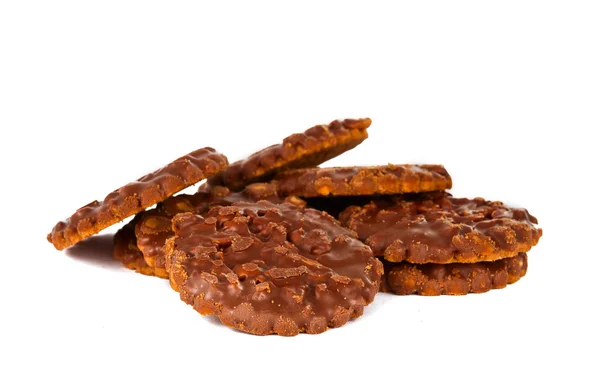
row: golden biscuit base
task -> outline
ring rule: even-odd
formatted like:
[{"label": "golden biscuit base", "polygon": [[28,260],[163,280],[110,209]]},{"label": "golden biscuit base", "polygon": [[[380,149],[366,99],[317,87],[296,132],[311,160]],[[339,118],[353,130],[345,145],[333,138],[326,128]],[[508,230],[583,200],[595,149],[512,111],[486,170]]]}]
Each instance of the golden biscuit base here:
[{"label": "golden biscuit base", "polygon": [[184,189],[223,170],[228,164],[227,158],[223,155],[218,153],[212,148],[207,147],[190,153],[176,160],[162,168],[120,188],[112,192],[102,201],[94,201],[79,209],[69,218],[56,224],[51,233],[47,235],[47,240],[53,244],[57,250],[61,250],[71,246],[84,239],[130,216],[134,215]]},{"label": "golden biscuit base", "polygon": [[414,264],[406,262],[396,263],[384,261],[385,273],[381,291],[394,293],[400,295],[406,295],[415,294],[425,296],[452,295],[465,295],[469,293],[484,293],[494,289],[504,288],[509,284],[513,284],[525,275],[527,271],[527,253],[520,253],[514,257],[507,258],[491,262],[436,264]]},{"label": "golden biscuit base", "polygon": [[367,129],[371,123],[371,118],[347,119],[340,121],[334,121],[327,125],[317,125],[301,133],[294,134],[284,139],[281,144],[273,145],[255,153],[246,159],[233,163],[219,175],[209,180],[212,185],[223,185],[237,192],[250,183],[268,181],[279,172],[289,169],[314,167],[355,147],[368,137]]},{"label": "golden biscuit base", "polygon": [[276,176],[278,188],[283,194],[302,197],[335,196],[357,196],[427,192],[434,191],[443,191],[452,187],[452,179],[444,167],[440,165],[394,165],[390,164],[385,166],[356,167],[317,168],[290,170],[285,171]]},{"label": "golden biscuit base", "polygon": [[498,201],[487,201],[482,198],[469,199],[465,198],[455,198],[446,192],[408,196],[393,196],[377,199],[363,206],[351,206],[338,215],[342,224],[358,233],[359,238],[372,248],[375,254],[391,262],[400,262],[405,261],[416,264],[433,263],[445,264],[450,263],[472,263],[486,261],[492,261],[515,256],[519,253],[528,251],[537,244],[542,234],[542,229],[534,227],[538,220],[525,209],[508,207]]}]

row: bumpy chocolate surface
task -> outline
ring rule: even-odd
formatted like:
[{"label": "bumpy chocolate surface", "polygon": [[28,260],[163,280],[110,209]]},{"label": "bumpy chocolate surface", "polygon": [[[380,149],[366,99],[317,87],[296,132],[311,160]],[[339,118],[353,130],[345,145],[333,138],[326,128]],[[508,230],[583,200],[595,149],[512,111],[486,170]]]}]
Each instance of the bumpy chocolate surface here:
[{"label": "bumpy chocolate surface", "polygon": [[279,195],[275,185],[268,183],[255,183],[246,187],[240,192],[233,192],[227,188],[222,186],[211,187],[203,184],[195,195],[180,195],[171,197],[158,204],[156,208],[140,213],[136,218],[135,234],[138,248],[142,251],[145,261],[155,272],[158,277],[169,278],[165,268],[165,258],[164,253],[165,241],[173,235],[171,220],[176,214],[188,212],[199,214],[203,214],[208,211],[211,206],[218,205],[227,206],[237,202],[255,202],[263,199],[274,203],[289,202],[301,206],[305,205],[304,201],[292,196],[284,198]]},{"label": "bumpy chocolate surface", "polygon": [[537,243],[543,232],[532,224],[537,224],[537,219],[529,214],[527,210],[507,207],[500,202],[493,202],[478,198],[473,199],[455,198],[448,194],[433,194],[409,200],[396,196],[374,201],[362,207],[354,206],[348,208],[340,214],[340,221],[347,227],[357,232],[360,239],[372,248],[376,256],[382,256],[387,260],[393,262],[407,261],[413,263],[450,263],[454,262],[469,263],[484,261],[491,261],[514,256],[521,252],[526,252]]},{"label": "bumpy chocolate surface", "polygon": [[149,266],[145,261],[142,253],[138,248],[136,244],[135,229],[135,223],[133,219],[131,222],[121,228],[115,235],[113,239],[114,244],[113,253],[114,258],[122,262],[125,267],[145,275],[162,277],[160,273],[156,273],[155,269]]},{"label": "bumpy chocolate surface", "polygon": [[427,296],[450,295],[464,295],[470,293],[483,293],[493,289],[500,289],[517,281],[527,273],[527,253],[519,253],[517,256],[490,262],[464,263],[438,264],[433,263],[423,264],[413,264],[405,262],[399,263],[385,262],[385,273],[386,291],[401,295],[417,294]]},{"label": "bumpy chocolate surface", "polygon": [[190,153],[176,160],[162,168],[112,192],[102,201],[94,201],[78,210],[69,218],[56,224],[47,239],[59,250],[69,247],[86,238],[100,231],[161,201],[185,188],[222,171],[228,164],[227,158],[213,149],[207,147]]},{"label": "bumpy chocolate surface", "polygon": [[435,191],[441,191],[452,188],[451,177],[442,165],[394,165],[390,164],[385,166],[322,168],[288,170],[281,173],[275,178],[278,182],[279,190],[284,194],[294,195],[302,197],[335,196],[354,196],[380,194],[388,194],[411,193]]},{"label": "bumpy chocolate surface", "polygon": [[362,314],[364,306],[372,301],[379,288],[383,268],[370,249],[355,238],[355,233],[340,226],[334,218],[325,213],[284,203],[277,205],[262,201],[256,203],[237,203],[228,207],[214,207],[203,217],[191,214],[179,214],[172,220],[176,236],[167,241],[167,266],[172,287],[180,292],[181,298],[203,315],[217,315],[225,325],[250,333],[262,335],[274,333],[289,336],[301,333],[322,333],[330,327],[338,327]]},{"label": "bumpy chocolate surface", "polygon": [[224,185],[233,190],[240,190],[246,185],[254,182],[267,181],[279,172],[288,169],[314,167],[355,147],[368,137],[366,129],[370,126],[371,121],[368,117],[363,119],[347,119],[340,121],[334,121],[327,125],[317,125],[301,133],[294,134],[284,139],[281,144],[273,145],[253,154],[245,160],[238,161],[232,164],[221,174],[211,180],[211,185]]}]

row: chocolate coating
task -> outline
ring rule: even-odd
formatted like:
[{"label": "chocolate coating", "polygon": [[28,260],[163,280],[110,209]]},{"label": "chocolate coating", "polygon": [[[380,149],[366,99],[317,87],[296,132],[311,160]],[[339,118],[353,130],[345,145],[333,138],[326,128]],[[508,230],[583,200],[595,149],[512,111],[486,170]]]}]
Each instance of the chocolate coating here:
[{"label": "chocolate coating", "polygon": [[190,153],[176,160],[162,168],[120,188],[107,195],[103,201],[94,201],[79,209],[69,218],[56,224],[47,239],[59,250],[69,247],[86,238],[128,217],[138,213],[149,207],[190,186],[223,170],[228,164],[227,158],[223,155],[218,153],[212,148],[207,147]]},{"label": "chocolate coating", "polygon": [[386,291],[401,295],[417,294],[427,296],[450,295],[464,295],[470,293],[483,293],[493,289],[500,289],[517,281],[527,273],[527,253],[519,253],[514,257],[506,258],[490,262],[464,263],[438,264],[433,263],[423,264],[412,264],[407,262],[397,263],[385,262]]},{"label": "chocolate coating", "polygon": [[361,207],[357,206],[349,207],[340,214],[340,221],[347,227],[357,232],[360,239],[372,248],[376,256],[382,256],[390,262],[407,261],[413,263],[450,263],[455,262],[470,263],[484,261],[491,261],[514,256],[521,252],[526,252],[539,241],[543,231],[532,224],[537,224],[537,219],[529,214],[527,210],[507,207],[500,202],[487,201],[482,198],[469,199],[465,198],[455,198],[447,194],[426,195],[421,199],[406,200],[401,195],[375,201]]},{"label": "chocolate coating", "polygon": [[363,119],[347,119],[340,121],[334,121],[326,125],[317,125],[301,133],[294,134],[284,139],[281,144],[273,145],[257,152],[245,159],[233,163],[222,173],[210,180],[212,185],[224,185],[233,190],[240,190],[246,185],[254,182],[267,181],[279,172],[290,169],[314,167],[355,147],[368,137],[366,129],[371,125],[371,119],[365,118]]},{"label": "chocolate coating", "polygon": [[323,212],[294,206],[286,203],[277,205],[264,201],[256,203],[237,203],[228,207],[214,207],[203,217],[191,214],[179,214],[172,220],[176,236],[167,241],[167,267],[172,287],[180,292],[181,298],[203,315],[217,315],[224,324],[250,333],[263,335],[273,333],[290,336],[300,332],[320,333],[331,327],[337,327],[362,314],[364,306],[372,301],[379,288],[383,268],[370,249],[355,238],[355,233],[340,226],[334,218]]},{"label": "chocolate coating", "polygon": [[381,194],[413,193],[435,191],[441,191],[452,188],[451,177],[442,165],[394,165],[390,164],[385,166],[356,167],[317,168],[290,170],[282,172],[275,178],[278,182],[279,189],[283,194],[303,197],[334,196],[355,196]]},{"label": "chocolate coating", "polygon": [[211,187],[204,184],[199,188],[199,192],[193,195],[180,195],[171,197],[158,204],[156,208],[139,214],[135,228],[135,233],[138,248],[142,251],[146,263],[155,270],[156,275],[163,278],[169,278],[165,268],[165,258],[164,253],[165,241],[173,235],[171,220],[178,213],[190,212],[200,214],[207,212],[212,206],[217,205],[227,206],[237,202],[255,202],[261,200],[265,200],[275,203],[288,202],[303,206],[305,204],[302,200],[292,196],[284,198],[279,195],[275,185],[268,183],[257,183],[247,186],[242,192],[233,192],[222,186]]}]

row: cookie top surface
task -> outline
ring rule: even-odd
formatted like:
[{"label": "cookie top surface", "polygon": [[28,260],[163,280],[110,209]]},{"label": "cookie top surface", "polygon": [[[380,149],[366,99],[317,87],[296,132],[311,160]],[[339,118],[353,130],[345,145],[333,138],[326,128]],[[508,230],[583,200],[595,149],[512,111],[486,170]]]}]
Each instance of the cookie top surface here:
[{"label": "cookie top surface", "polygon": [[228,164],[227,158],[212,148],[207,147],[192,152],[176,160],[162,168],[120,188],[112,192],[102,201],[94,201],[79,209],[69,218],[56,224],[47,239],[59,250],[69,247],[86,238],[128,217],[140,212],[149,207],[188,187],[225,169]]},{"label": "cookie top surface", "polygon": [[433,263],[421,264],[414,264],[406,262],[398,263],[385,263],[385,275],[386,291],[402,295],[415,294],[428,296],[449,295],[464,295],[470,293],[482,293],[490,290],[503,288],[517,281],[527,273],[527,253],[520,253],[516,256],[488,262],[437,264]]},{"label": "cookie top surface", "polygon": [[419,192],[440,191],[452,188],[452,179],[444,167],[440,165],[394,165],[390,164],[383,166],[323,168],[316,168],[289,170],[282,172],[275,178],[278,182],[279,190],[283,193],[302,197],[333,196],[352,196],[382,194],[415,193]]},{"label": "cookie top surface", "polygon": [[253,202],[264,200],[275,203],[288,202],[303,206],[305,201],[294,197],[282,198],[278,193],[275,185],[268,183],[255,183],[245,187],[241,192],[233,192],[226,187],[201,185],[198,193],[191,195],[184,194],[171,197],[158,204],[156,208],[141,213],[136,216],[135,235],[138,247],[142,252],[146,261],[151,267],[164,270],[165,266],[164,251],[165,241],[173,235],[171,220],[176,214],[188,212],[199,214],[204,214],[214,205],[227,206],[237,202]]},{"label": "cookie top surface", "polygon": [[382,256],[387,260],[393,262],[407,261],[413,263],[438,263],[491,261],[514,256],[521,252],[526,252],[537,243],[543,232],[532,224],[537,224],[537,219],[529,214],[527,210],[507,207],[500,202],[487,201],[482,198],[469,199],[465,198],[455,198],[446,193],[414,196],[410,201],[397,196],[375,201],[361,207],[357,206],[349,207],[340,214],[340,221],[347,227],[357,232],[360,239],[372,248],[376,256]]},{"label": "cookie top surface", "polygon": [[301,133],[294,134],[287,137],[279,144],[273,145],[255,153],[245,159],[233,163],[221,174],[210,182],[214,185],[223,185],[235,190],[241,190],[245,185],[255,182],[270,180],[275,174],[286,169],[314,167],[355,147],[368,137],[366,129],[370,126],[371,121],[368,117],[363,119],[353,119],[337,120],[325,125],[317,125]]},{"label": "cookie top surface", "polygon": [[254,334],[267,334],[294,335],[300,332],[319,333],[330,327],[337,327],[362,314],[363,307],[372,301],[378,290],[383,269],[369,248],[355,238],[355,233],[340,226],[334,218],[320,211],[298,207],[286,203],[277,205],[264,201],[256,203],[239,203],[226,207],[214,207],[203,217],[191,214],[179,214],[172,220],[176,236],[167,241],[167,267],[172,287],[179,291],[183,300],[205,315],[214,314],[226,325]]}]

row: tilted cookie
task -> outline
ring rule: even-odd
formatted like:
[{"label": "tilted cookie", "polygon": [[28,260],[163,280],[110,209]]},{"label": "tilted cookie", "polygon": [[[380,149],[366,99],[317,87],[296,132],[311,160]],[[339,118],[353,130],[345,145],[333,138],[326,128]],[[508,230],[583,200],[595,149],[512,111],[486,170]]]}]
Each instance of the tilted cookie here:
[{"label": "tilted cookie", "polygon": [[47,235],[47,240],[60,250],[67,248],[88,237],[130,216],[134,215],[184,189],[223,170],[228,164],[227,158],[213,149],[208,147],[194,151],[147,175],[112,192],[102,201],[94,201],[79,209],[69,218],[56,224],[51,233]]},{"label": "tilted cookie", "polygon": [[368,117],[363,119],[347,119],[339,121],[334,121],[327,125],[318,125],[311,128],[302,133],[297,133],[285,138],[280,144],[273,145],[257,152],[245,159],[233,163],[222,173],[210,180],[212,185],[224,185],[233,190],[240,190],[245,186],[251,183],[268,181],[279,172],[290,169],[314,167],[355,147],[368,137],[366,129],[370,126],[371,121]]},{"label": "tilted cookie", "polygon": [[301,333],[322,333],[330,327],[339,327],[351,319],[362,315],[364,307],[372,301],[379,288],[383,268],[370,249],[355,238],[355,233],[340,226],[334,218],[323,212],[299,207],[286,203],[277,205],[264,201],[256,203],[239,203],[226,207],[214,207],[203,217],[191,214],[179,214],[172,220],[176,236],[167,241],[167,265],[171,286],[180,293],[181,299],[204,315],[217,315],[223,324],[249,333],[262,335],[274,333],[289,336]]}]

